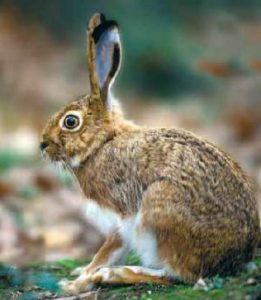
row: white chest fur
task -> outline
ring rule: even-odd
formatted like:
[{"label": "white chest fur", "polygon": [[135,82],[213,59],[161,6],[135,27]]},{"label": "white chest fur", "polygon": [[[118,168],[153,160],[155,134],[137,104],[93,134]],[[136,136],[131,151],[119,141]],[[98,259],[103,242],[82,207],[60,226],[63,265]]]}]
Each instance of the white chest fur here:
[{"label": "white chest fur", "polygon": [[141,214],[140,212],[128,218],[123,219],[117,214],[111,210],[100,206],[94,201],[88,200],[86,207],[86,215],[89,221],[99,230],[104,234],[107,235],[111,232],[117,230],[121,236],[124,243],[129,249],[132,249],[137,252],[145,266],[152,266],[157,267],[160,265],[158,255],[156,238],[154,233],[148,228],[143,228],[142,225]]},{"label": "white chest fur", "polygon": [[89,221],[102,233],[106,235],[113,231],[117,228],[121,227],[122,220],[119,215],[116,214],[116,213],[109,209],[102,207],[92,200],[88,200],[86,204],[86,210],[85,208],[86,215]]}]

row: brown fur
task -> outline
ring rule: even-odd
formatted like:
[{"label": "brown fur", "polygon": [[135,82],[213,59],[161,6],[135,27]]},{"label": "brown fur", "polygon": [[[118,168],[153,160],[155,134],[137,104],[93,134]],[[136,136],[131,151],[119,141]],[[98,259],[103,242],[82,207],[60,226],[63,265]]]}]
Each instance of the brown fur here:
[{"label": "brown fur", "polygon": [[[238,165],[226,154],[215,145],[189,132],[179,129],[147,129],[134,125],[123,118],[114,105],[110,112],[106,105],[106,100],[99,91],[98,78],[95,69],[95,44],[90,34],[93,25],[97,19],[97,15],[90,22],[88,33],[88,61],[92,91],[91,95],[81,97],[68,105],[50,119],[43,133],[43,140],[48,142],[47,155],[51,160],[62,161],[76,177],[86,197],[95,200],[100,206],[109,208],[124,218],[131,216],[140,211],[142,218],[141,229],[148,228],[156,234],[159,255],[161,260],[167,263],[180,278],[190,282],[195,282],[201,277],[230,274],[236,271],[242,264],[251,260],[260,232],[257,205],[252,187],[248,178]],[[114,250],[121,246],[121,240],[109,237],[85,272],[89,273],[91,269],[103,265]],[[84,125],[76,132],[63,131],[58,124],[65,112],[75,110],[82,112]],[[76,156],[80,163],[74,168],[69,161]],[[124,277],[123,282],[137,282],[129,276],[129,281]],[[144,278],[150,281],[144,272]]]},{"label": "brown fur", "polygon": [[99,250],[99,251],[94,257],[91,263],[83,270],[81,270],[87,274],[92,272],[96,270],[97,268],[101,267],[110,259],[110,255],[113,251],[118,249],[122,247],[122,243],[121,238],[118,233],[113,233],[109,236],[108,236],[106,240],[102,246]]}]

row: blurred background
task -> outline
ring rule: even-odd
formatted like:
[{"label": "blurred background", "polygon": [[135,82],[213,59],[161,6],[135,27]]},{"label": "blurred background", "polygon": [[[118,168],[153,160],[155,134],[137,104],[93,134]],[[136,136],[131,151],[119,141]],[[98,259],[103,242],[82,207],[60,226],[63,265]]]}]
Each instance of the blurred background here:
[{"label": "blurred background", "polygon": [[261,2],[257,0],[220,0],[216,1],[200,0],[173,0],[113,1],[61,0],[49,1],[33,0],[1,0],[0,5],[0,261],[21,265],[31,261],[52,261],[67,257],[82,258],[93,254],[104,238],[91,226],[82,211],[83,200],[70,175],[63,171],[57,170],[41,159],[38,148],[41,129],[51,114],[75,97],[87,92],[89,88],[85,52],[85,32],[87,21],[93,12],[100,11],[117,20],[120,26],[124,53],[122,69],[113,92],[121,101],[127,117],[140,124],[157,127],[183,127],[216,142],[236,159],[254,180],[259,203],[261,196],[261,27]]}]

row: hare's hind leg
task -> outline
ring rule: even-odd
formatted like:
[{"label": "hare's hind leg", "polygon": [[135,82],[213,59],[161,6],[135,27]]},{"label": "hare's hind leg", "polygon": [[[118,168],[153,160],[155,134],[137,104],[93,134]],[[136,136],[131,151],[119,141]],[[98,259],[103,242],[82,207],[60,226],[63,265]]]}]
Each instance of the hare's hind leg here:
[{"label": "hare's hind leg", "polygon": [[78,281],[67,282],[65,281],[60,284],[64,292],[68,294],[75,294],[92,289],[96,285],[115,285],[136,284],[145,283],[170,284],[175,280],[167,276],[165,270],[157,270],[143,267],[135,266],[121,266],[117,267],[103,267],[90,274],[83,274],[77,279]]},{"label": "hare's hind leg", "polygon": [[[201,241],[195,240],[195,235],[196,225],[190,213],[190,208],[185,205],[184,199],[188,199],[189,195],[185,195],[181,189],[171,182],[165,181],[159,181],[150,185],[144,194],[142,203],[140,223],[139,225],[143,231],[152,231],[156,241],[158,260],[163,268],[167,269],[170,274],[181,280],[194,283],[202,276],[202,252]],[[148,255],[144,250],[143,256]]]}]

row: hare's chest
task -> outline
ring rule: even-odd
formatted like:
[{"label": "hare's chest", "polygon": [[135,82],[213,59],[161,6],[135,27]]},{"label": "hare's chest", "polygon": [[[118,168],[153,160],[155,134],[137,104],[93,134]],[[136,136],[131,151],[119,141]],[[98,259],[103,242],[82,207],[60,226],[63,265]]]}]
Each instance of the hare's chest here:
[{"label": "hare's chest", "polygon": [[121,227],[122,221],[121,217],[113,211],[107,208],[100,206],[99,204],[92,200],[88,200],[85,207],[85,211],[87,219],[102,233],[106,235],[118,228]]},{"label": "hare's chest", "polygon": [[86,207],[86,216],[91,223],[101,232],[106,235],[110,234],[111,232],[118,231],[121,237],[123,242],[128,249],[133,249],[140,257],[142,261],[145,266],[158,266],[159,262],[157,250],[157,243],[155,233],[148,228],[143,228],[142,223],[141,212],[124,219],[111,210],[100,206],[94,201],[88,200]]}]

